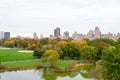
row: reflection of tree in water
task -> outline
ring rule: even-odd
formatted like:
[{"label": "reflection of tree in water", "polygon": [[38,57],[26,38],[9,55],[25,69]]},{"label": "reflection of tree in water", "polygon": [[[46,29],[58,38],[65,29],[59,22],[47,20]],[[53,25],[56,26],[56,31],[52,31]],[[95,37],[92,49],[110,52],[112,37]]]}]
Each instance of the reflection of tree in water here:
[{"label": "reflection of tree in water", "polygon": [[39,72],[40,73],[42,73],[42,77],[40,77],[44,80],[57,80],[58,76],[59,77],[63,78],[68,76],[72,78],[73,78],[79,74],[80,73],[75,71],[73,72],[72,72],[58,73],[51,70],[53,69],[47,68],[42,68],[44,69],[40,69]]},{"label": "reflection of tree in water", "polygon": [[83,67],[76,70],[72,72],[58,73],[57,73],[53,71],[51,70],[53,69],[47,68],[40,69],[40,74],[42,71],[42,79],[45,80],[57,80],[58,76],[59,77],[63,78],[69,76],[67,77],[73,78],[80,74],[81,76],[82,74],[82,77],[86,78],[90,78],[90,72],[92,68],[93,67],[88,66],[90,67]]},{"label": "reflection of tree in water", "polygon": [[93,69],[95,69],[95,66],[86,66],[79,68],[79,73],[83,76],[81,77],[87,78],[91,78],[91,74],[90,74]]},{"label": "reflection of tree in water", "polygon": [[54,75],[56,74],[49,68],[45,68],[41,70],[43,71],[42,79],[43,78],[45,80],[56,80],[57,78],[58,77]]}]

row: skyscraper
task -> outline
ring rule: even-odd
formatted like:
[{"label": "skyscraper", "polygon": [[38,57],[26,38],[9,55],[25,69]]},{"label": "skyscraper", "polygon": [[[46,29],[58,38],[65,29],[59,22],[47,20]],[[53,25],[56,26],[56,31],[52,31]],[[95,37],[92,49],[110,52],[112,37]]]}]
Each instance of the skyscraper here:
[{"label": "skyscraper", "polygon": [[92,39],[94,39],[94,32],[95,31],[91,30],[87,33],[87,38]]},{"label": "skyscraper", "polygon": [[66,30],[63,34],[62,39],[68,39],[69,37],[69,32],[67,31]]},{"label": "skyscraper", "polygon": [[10,38],[10,32],[4,32],[4,38]]},{"label": "skyscraper", "polygon": [[0,39],[4,39],[4,32],[2,30],[0,33]]},{"label": "skyscraper", "polygon": [[55,30],[54,28],[54,37],[58,38],[59,36],[60,38],[60,28],[58,26]]},{"label": "skyscraper", "polygon": [[38,39],[37,33],[33,33],[33,37],[34,39]]},{"label": "skyscraper", "polygon": [[40,38],[41,39],[45,38],[44,37],[41,33]]},{"label": "skyscraper", "polygon": [[97,28],[96,26],[94,31],[95,31],[94,35],[95,39],[98,38],[102,37],[101,36],[101,33],[98,27]]},{"label": "skyscraper", "polygon": [[69,37],[69,32],[67,31],[66,30],[63,34],[63,36]]}]

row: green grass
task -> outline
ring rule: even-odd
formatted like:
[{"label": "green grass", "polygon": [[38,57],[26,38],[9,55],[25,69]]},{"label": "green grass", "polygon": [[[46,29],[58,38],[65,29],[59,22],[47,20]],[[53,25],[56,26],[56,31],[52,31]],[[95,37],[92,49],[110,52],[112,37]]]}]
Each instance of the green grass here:
[{"label": "green grass", "polygon": [[36,66],[43,63],[41,60],[32,60],[34,61],[30,60],[32,61],[26,61],[20,62],[22,61],[12,62],[2,62],[2,66],[5,66],[10,69],[24,69],[35,68],[35,66]]},{"label": "green grass", "polygon": [[33,58],[32,54],[34,53],[23,53],[17,52],[22,49],[18,49],[14,48],[12,49],[0,49],[0,54],[1,60],[2,62],[13,61],[27,60],[28,60]]},{"label": "green grass", "polygon": [[57,62],[57,66],[61,69],[65,69],[78,62],[78,60],[60,60]]},{"label": "green grass", "polygon": [[[34,61],[31,60],[29,61],[24,61],[10,62],[2,62],[2,64],[0,65],[5,66],[10,70],[24,69],[36,68],[38,65],[47,64],[49,63],[45,63],[41,60],[32,60]],[[61,69],[65,69],[77,62],[79,61],[77,60],[60,60],[56,63],[60,70]]]}]

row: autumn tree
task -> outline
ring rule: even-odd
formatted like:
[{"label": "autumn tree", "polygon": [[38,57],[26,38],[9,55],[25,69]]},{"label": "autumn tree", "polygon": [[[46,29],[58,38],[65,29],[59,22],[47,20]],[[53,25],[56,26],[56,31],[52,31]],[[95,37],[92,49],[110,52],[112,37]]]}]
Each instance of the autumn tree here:
[{"label": "autumn tree", "polygon": [[95,59],[97,55],[97,48],[95,47],[88,46],[84,46],[83,48],[82,46],[81,53],[81,57],[83,57],[88,60],[95,60]]},{"label": "autumn tree", "polygon": [[[61,59],[64,59],[66,53],[66,46],[67,46],[67,42],[66,41],[60,41],[57,43],[57,47],[61,49],[57,49],[60,52],[59,54],[60,54],[60,57]],[[62,50],[60,51],[60,50]],[[62,52],[61,51],[62,51]]]},{"label": "autumn tree", "polygon": [[80,55],[80,46],[78,41],[72,41],[67,43],[66,52],[66,56],[72,58],[72,59],[76,58],[79,59]]},{"label": "autumn tree", "polygon": [[81,47],[86,46],[88,41],[88,39],[82,39],[80,42]]},{"label": "autumn tree", "polygon": [[28,46],[28,49],[30,50],[34,50],[38,47],[37,46],[36,44],[32,44]]},{"label": "autumn tree", "polygon": [[59,60],[59,55],[57,51],[52,49],[48,50],[45,50],[47,51],[43,54],[42,58],[45,62],[49,62],[52,67],[55,63],[56,62]]},{"label": "autumn tree", "polygon": [[20,46],[24,49],[27,49],[28,47],[28,39],[24,38],[26,39],[22,39],[20,42]]},{"label": "autumn tree", "polygon": [[37,58],[41,58],[43,54],[44,54],[46,50],[48,50],[52,49],[52,46],[50,45],[44,45],[40,48],[36,46],[35,47],[33,54],[33,56],[35,56]]},{"label": "autumn tree", "polygon": [[108,48],[112,46],[111,45],[106,43],[102,41],[97,40],[93,40],[89,42],[89,46],[92,46],[97,48],[98,50],[96,60],[100,60],[102,55],[102,51],[104,48]]},{"label": "autumn tree", "polygon": [[5,41],[4,46],[7,47],[13,48],[15,46],[15,42],[13,40],[11,41]]}]

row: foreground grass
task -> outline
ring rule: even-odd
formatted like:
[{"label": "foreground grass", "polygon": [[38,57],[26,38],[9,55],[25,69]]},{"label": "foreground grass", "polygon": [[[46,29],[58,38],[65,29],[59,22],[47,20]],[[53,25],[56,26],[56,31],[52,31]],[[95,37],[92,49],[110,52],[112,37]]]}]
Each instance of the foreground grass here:
[{"label": "foreground grass", "polygon": [[32,54],[33,56],[33,53],[29,52],[31,53],[23,53],[17,52],[22,49],[18,49],[14,48],[12,49],[0,49],[0,53],[1,61],[4,62],[11,61],[15,61],[28,60],[33,58]]}]

